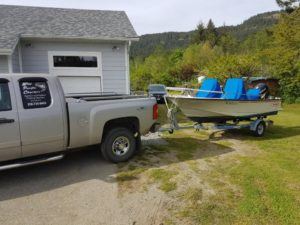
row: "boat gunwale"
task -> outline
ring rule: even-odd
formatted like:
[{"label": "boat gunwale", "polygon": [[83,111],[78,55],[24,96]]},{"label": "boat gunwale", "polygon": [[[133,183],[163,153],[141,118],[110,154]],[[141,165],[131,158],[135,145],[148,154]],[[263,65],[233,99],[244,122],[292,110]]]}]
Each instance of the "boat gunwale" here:
[{"label": "boat gunwale", "polygon": [[238,102],[249,103],[266,102],[281,102],[281,99],[266,99],[252,100],[244,99],[246,100],[234,99],[230,99],[212,98],[203,98],[197,97],[179,96],[166,96],[167,100],[168,98],[177,99],[185,99],[196,100],[213,101],[230,102]]}]

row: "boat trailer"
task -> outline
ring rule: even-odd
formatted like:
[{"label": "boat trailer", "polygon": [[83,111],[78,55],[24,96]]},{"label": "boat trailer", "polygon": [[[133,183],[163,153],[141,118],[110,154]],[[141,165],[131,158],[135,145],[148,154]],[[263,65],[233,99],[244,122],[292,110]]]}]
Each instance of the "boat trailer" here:
[{"label": "boat trailer", "polygon": [[[266,120],[266,116],[262,115],[263,116],[256,116],[255,119],[240,120],[236,119],[231,123],[213,123],[209,125],[204,125],[201,123],[195,123],[194,125],[180,126],[177,120],[176,114],[178,113],[178,107],[176,107],[173,103],[169,106],[167,101],[166,96],[164,96],[165,100],[165,104],[167,108],[167,117],[169,120],[169,126],[167,127],[163,127],[159,128],[158,132],[163,132],[167,131],[171,134],[173,134],[175,130],[189,129],[193,128],[197,131],[204,130],[209,130],[215,132],[217,132],[229,130],[248,129],[252,132],[254,136],[260,137],[264,135],[266,128],[273,125],[273,121],[271,120]],[[247,121],[247,123],[239,124],[243,121]]]}]

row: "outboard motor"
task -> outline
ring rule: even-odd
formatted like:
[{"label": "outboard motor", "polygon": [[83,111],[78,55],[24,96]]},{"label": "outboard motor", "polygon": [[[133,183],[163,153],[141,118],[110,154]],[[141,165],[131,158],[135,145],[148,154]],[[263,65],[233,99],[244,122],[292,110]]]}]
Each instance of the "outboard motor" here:
[{"label": "outboard motor", "polygon": [[260,98],[263,99],[267,99],[269,96],[269,86],[268,88],[267,84],[263,83],[260,83],[256,85],[255,88],[255,89],[259,89],[260,91]]}]

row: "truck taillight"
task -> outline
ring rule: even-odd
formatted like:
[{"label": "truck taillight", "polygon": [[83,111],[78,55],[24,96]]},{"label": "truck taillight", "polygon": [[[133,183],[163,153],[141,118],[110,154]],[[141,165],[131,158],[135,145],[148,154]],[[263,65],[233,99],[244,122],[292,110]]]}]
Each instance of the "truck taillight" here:
[{"label": "truck taillight", "polygon": [[158,118],[158,104],[154,104],[156,105],[153,105],[153,120],[157,120]]}]

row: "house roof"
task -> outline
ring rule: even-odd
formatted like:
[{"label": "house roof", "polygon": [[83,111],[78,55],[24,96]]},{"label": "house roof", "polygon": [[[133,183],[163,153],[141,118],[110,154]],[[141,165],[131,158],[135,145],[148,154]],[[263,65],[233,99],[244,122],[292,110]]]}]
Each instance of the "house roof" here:
[{"label": "house roof", "polygon": [[0,52],[12,52],[18,42],[19,38],[26,37],[49,38],[74,38],[108,40],[112,39],[119,40],[136,39],[138,37],[129,19],[124,11],[91,10],[68,9],[35,7],[20,6],[0,5]]}]

